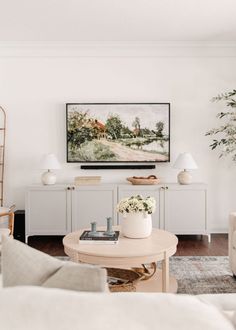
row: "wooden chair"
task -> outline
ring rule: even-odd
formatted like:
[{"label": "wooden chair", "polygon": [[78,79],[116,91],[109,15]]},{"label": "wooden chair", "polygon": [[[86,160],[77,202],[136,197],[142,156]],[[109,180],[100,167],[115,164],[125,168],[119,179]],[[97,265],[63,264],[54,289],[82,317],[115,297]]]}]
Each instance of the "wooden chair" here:
[{"label": "wooden chair", "polygon": [[14,213],[13,211],[9,211],[11,212],[0,213],[0,224],[1,222],[1,218],[6,217],[8,217],[8,223],[7,227],[3,228],[0,228],[0,242],[1,240],[1,236],[3,235],[8,236],[12,236],[13,238],[14,226]]}]

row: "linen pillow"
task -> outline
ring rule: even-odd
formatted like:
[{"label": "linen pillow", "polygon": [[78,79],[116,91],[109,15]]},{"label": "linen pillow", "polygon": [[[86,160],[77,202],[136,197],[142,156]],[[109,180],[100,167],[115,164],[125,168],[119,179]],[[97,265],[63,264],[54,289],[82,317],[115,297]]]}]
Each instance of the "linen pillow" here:
[{"label": "linen pillow", "polygon": [[8,237],[3,237],[2,242],[2,269],[3,287],[18,286],[30,285],[66,289],[80,291],[92,291],[101,292],[106,291],[107,287],[106,280],[106,270],[102,269],[98,267],[85,264],[77,264],[73,262],[59,260],[44,253],[32,248],[25,244]]}]

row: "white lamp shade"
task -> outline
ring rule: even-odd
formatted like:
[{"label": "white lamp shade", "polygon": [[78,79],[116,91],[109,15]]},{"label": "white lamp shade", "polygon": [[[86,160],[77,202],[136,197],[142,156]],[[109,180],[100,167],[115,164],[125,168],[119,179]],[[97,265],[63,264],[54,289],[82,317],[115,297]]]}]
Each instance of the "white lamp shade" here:
[{"label": "white lamp shade", "polygon": [[48,169],[46,170],[55,169],[60,169],[61,167],[61,166],[57,158],[54,154],[49,154],[45,155],[42,159],[41,164],[41,169]]},{"label": "white lamp shade", "polygon": [[179,169],[197,169],[198,167],[195,161],[190,153],[185,152],[180,154],[179,155],[176,160],[173,166],[174,168]]}]

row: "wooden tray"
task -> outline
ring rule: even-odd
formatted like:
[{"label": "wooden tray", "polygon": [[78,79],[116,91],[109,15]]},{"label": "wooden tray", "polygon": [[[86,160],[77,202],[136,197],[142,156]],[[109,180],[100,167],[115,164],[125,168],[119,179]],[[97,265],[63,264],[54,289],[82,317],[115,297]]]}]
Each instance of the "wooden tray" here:
[{"label": "wooden tray", "polygon": [[128,177],[127,180],[128,181],[132,183],[134,185],[153,185],[158,184],[160,183],[160,179],[158,178],[154,175],[151,175],[147,177]]}]

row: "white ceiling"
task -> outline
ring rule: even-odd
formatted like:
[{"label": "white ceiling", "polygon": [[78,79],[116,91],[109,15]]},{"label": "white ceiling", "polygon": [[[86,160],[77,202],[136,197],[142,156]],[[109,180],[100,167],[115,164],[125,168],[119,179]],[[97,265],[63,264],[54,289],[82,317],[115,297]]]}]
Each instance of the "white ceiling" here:
[{"label": "white ceiling", "polygon": [[236,41],[236,0],[0,0],[0,41],[218,41]]}]

